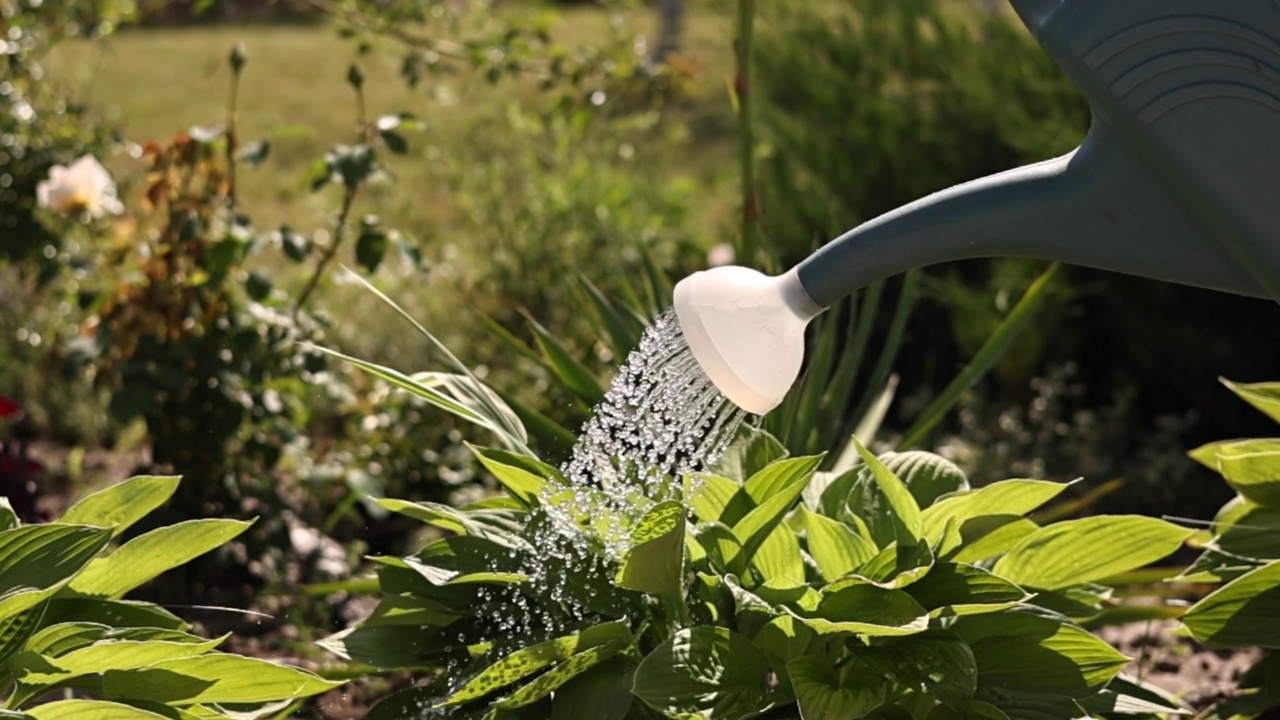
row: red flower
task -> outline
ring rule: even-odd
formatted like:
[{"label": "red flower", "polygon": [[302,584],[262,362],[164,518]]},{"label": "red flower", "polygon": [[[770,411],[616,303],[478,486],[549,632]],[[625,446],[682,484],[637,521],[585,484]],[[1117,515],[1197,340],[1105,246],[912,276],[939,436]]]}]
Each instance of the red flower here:
[{"label": "red flower", "polygon": [[0,419],[17,416],[23,413],[22,407],[7,397],[0,395]]}]

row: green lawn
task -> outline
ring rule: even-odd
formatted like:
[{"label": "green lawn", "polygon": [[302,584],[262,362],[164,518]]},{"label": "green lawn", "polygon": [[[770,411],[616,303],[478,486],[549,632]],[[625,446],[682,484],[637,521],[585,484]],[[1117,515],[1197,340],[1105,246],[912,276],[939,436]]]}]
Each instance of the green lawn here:
[{"label": "green lawn", "polygon": [[[514,97],[532,101],[538,96],[533,80],[493,87],[462,75],[447,88],[425,84],[411,91],[399,76],[402,46],[384,40],[367,55],[358,55],[352,42],[340,38],[332,25],[226,26],[124,31],[101,43],[70,43],[57,48],[48,62],[52,81],[69,89],[103,116],[121,123],[131,141],[163,140],[194,125],[211,125],[223,121],[229,85],[228,51],[239,42],[250,58],[241,83],[239,128],[243,142],[266,137],[272,140],[272,156],[264,168],[245,174],[241,189],[251,215],[265,226],[287,221],[303,227],[325,221],[333,198],[313,197],[302,186],[307,167],[333,143],[354,140],[355,96],[345,81],[349,64],[358,62],[366,77],[365,89],[370,115],[407,110],[428,122],[426,132],[412,135],[413,155],[392,160],[402,192],[412,193],[412,202],[385,196],[374,204],[380,212],[406,205],[419,215],[433,206],[423,207],[421,193],[431,177],[425,156],[430,146],[447,148],[478,114],[491,113]],[[730,18],[703,13],[692,17],[688,27],[688,51],[702,68],[693,104],[724,105],[722,113],[729,113],[722,82],[731,70]],[[565,12],[557,28],[556,38],[573,46],[604,35],[609,17],[599,10],[583,9]],[[650,16],[636,14],[627,19],[642,31],[653,25]],[[714,160],[731,162],[730,143],[723,143],[725,153]],[[112,166],[128,172],[128,165],[118,162]],[[440,101],[437,91],[455,100]]]}]

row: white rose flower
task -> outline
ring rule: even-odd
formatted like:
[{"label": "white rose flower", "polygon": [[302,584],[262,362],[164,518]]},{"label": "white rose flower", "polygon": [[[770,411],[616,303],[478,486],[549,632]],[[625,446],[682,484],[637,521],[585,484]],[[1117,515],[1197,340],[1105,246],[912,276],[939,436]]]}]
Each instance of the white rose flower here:
[{"label": "white rose flower", "polygon": [[727,243],[722,243],[714,246],[707,252],[707,259],[709,266],[714,267],[733,264],[736,258],[733,246]]},{"label": "white rose flower", "polygon": [[68,167],[54,166],[50,168],[48,179],[39,183],[36,191],[38,205],[66,215],[84,213],[91,217],[98,218],[108,213],[119,214],[125,210],[117,195],[116,187],[109,173],[93,156],[84,155]]}]

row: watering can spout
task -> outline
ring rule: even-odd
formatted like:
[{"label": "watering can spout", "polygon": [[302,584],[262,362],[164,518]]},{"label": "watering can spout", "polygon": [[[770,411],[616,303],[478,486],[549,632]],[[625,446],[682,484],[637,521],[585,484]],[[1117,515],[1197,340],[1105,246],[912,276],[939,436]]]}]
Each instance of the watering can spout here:
[{"label": "watering can spout", "polygon": [[990,257],[1023,257],[1057,261],[1245,295],[1265,296],[1265,292],[1178,204],[1142,166],[1112,144],[1103,124],[1097,122],[1082,147],[1060,158],[994,175],[941,191],[865,223],[818,250],[797,267],[800,282],[815,304],[826,307],[863,286],[915,267],[957,260]]}]

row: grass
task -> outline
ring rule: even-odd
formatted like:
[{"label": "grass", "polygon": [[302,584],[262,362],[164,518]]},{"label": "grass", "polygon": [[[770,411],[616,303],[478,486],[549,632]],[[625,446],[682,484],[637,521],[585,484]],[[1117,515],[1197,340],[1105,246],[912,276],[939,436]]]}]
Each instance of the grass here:
[{"label": "grass", "polygon": [[[434,150],[447,150],[477,117],[494,113],[513,98],[534,103],[539,95],[532,80],[492,87],[463,73],[448,87],[427,84],[413,91],[398,77],[403,48],[393,41],[379,41],[367,54],[359,54],[352,42],[339,37],[335,25],[220,26],[126,31],[101,42],[68,43],[56,48],[49,59],[50,78],[107,119],[120,123],[132,141],[162,140],[195,125],[215,125],[224,119],[229,80],[227,54],[236,43],[245,46],[249,60],[241,85],[239,126],[242,140],[271,139],[273,156],[262,169],[245,174],[241,187],[250,213],[262,224],[323,222],[332,208],[332,199],[315,198],[304,190],[306,168],[332,144],[354,140],[355,105],[353,92],[345,80],[349,64],[358,63],[366,76],[365,91],[370,115],[407,110],[427,122],[425,132],[411,137],[413,155],[392,164],[404,191],[416,196],[431,180],[429,159]],[[722,79],[728,76],[731,59],[728,18],[702,12],[692,17],[687,30],[687,52],[703,70],[694,102],[729,105],[722,92]],[[565,11],[556,29],[556,38],[572,47],[604,35],[610,17],[598,9],[585,8]],[[647,15],[632,14],[626,21],[641,29],[652,23]],[[421,214],[424,209],[416,200],[409,205]],[[387,210],[385,197],[373,204]],[[391,220],[414,220],[390,215]]]}]

